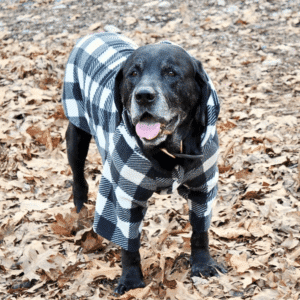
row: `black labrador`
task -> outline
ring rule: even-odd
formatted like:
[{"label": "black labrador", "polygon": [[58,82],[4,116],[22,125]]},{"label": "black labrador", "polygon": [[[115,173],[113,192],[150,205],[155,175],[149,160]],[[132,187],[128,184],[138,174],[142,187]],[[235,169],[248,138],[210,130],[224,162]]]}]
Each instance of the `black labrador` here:
[{"label": "black labrador", "polygon": [[[184,159],[173,156],[172,153],[183,153],[193,155],[199,154],[199,138],[205,125],[205,104],[202,100],[204,91],[205,76],[201,63],[192,58],[187,52],[177,46],[165,44],[156,44],[141,47],[134,51],[125,62],[116,80],[116,101],[120,101],[130,114],[131,121],[142,143],[145,154],[158,162],[161,167],[169,170],[173,168],[179,163],[184,163]],[[87,200],[88,187],[84,175],[84,165],[88,150],[91,135],[69,123],[66,135],[68,159],[73,173],[74,184],[73,188],[74,202],[78,212]],[[223,266],[218,264],[211,256],[209,252],[209,241],[207,232],[199,233],[193,231],[191,239],[191,276],[217,276],[219,271],[223,273],[227,272]],[[144,287],[143,275],[141,269],[139,252],[130,252],[122,249],[122,274],[115,292],[122,294],[131,289]]]}]

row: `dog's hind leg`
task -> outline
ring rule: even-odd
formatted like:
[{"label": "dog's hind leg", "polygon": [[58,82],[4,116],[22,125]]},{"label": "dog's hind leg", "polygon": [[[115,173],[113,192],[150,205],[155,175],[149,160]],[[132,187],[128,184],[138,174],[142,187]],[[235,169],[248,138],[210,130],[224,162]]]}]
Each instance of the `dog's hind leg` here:
[{"label": "dog's hind leg", "polygon": [[67,152],[68,160],[72,170],[73,176],[73,190],[74,202],[76,209],[77,213],[79,213],[84,203],[86,203],[88,199],[87,197],[88,193],[88,185],[84,177],[84,166],[89,147],[89,145],[91,138],[90,134],[80,129],[75,126],[70,122],[66,132],[66,136]]}]

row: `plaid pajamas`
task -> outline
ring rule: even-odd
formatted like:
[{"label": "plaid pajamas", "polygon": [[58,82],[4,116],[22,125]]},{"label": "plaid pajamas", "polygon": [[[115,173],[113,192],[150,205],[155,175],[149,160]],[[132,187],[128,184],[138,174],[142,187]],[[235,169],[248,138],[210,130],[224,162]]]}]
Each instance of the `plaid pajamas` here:
[{"label": "plaid pajamas", "polygon": [[207,231],[210,225],[212,205],[217,193],[218,171],[217,165],[218,149],[218,139],[215,125],[219,112],[219,101],[213,85],[207,76],[212,91],[209,97],[207,107],[207,125],[201,137],[202,155],[195,156],[183,167],[178,165],[172,172],[157,170],[142,152],[134,129],[129,120],[128,114],[125,108],[121,112],[118,104],[114,100],[114,90],[115,78],[123,63],[137,47],[134,43],[124,36],[113,33],[97,33],[84,37],[78,41],[69,58],[66,68],[62,101],[65,113],[70,122],[79,128],[91,134],[94,138],[102,158],[103,170],[96,202],[95,216],[93,228],[96,233],[130,251],[137,251],[140,246],[140,235],[142,228],[142,222],[147,210],[147,201],[153,193],[165,189],[171,191],[177,189],[180,195],[187,199],[190,207],[190,220],[194,230],[200,232]]}]

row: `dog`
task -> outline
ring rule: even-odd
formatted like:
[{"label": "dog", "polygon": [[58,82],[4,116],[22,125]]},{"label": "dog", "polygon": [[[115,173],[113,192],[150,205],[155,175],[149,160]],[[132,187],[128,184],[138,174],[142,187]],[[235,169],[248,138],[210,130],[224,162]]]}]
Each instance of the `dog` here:
[{"label": "dog", "polygon": [[70,122],[66,131],[67,154],[73,175],[73,193],[75,206],[78,213],[87,201],[88,186],[84,176],[84,165],[92,135],[102,156],[103,170],[97,197],[93,229],[96,233],[120,246],[122,254],[122,274],[115,291],[120,295],[131,289],[145,287],[141,266],[141,260],[139,252],[142,224],[147,208],[147,201],[154,192],[171,192],[177,190],[180,195],[188,200],[190,211],[190,221],[193,229],[191,239],[191,276],[218,276],[218,271],[226,273],[226,268],[211,257],[209,250],[208,230],[210,225],[212,201],[216,198],[218,175],[217,161],[218,151],[218,138],[215,125],[220,109],[218,97],[211,81],[200,63],[182,48],[167,41],[155,44],[138,47],[129,39],[120,34],[104,32],[91,35],[80,39],[71,53],[66,68],[62,100],[65,113]]}]

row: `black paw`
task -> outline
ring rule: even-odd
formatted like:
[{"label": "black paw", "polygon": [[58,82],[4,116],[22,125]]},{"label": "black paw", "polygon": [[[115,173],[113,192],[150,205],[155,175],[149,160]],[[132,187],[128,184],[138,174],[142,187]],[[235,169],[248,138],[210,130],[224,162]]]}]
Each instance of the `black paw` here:
[{"label": "black paw", "polygon": [[135,267],[126,268],[125,271],[123,268],[123,272],[121,277],[118,283],[118,285],[115,289],[114,292],[120,295],[121,295],[128,291],[132,289],[140,288],[144,288],[145,284],[143,280],[143,276],[141,270],[139,266],[135,266]]},{"label": "black paw", "polygon": [[80,184],[74,182],[73,187],[74,204],[76,208],[76,211],[78,214],[83,206],[83,204],[88,202],[88,196],[87,198],[88,192],[88,185],[86,181],[87,180],[83,180],[86,182]]},{"label": "black paw", "polygon": [[228,272],[227,271],[226,269],[222,264],[218,264],[210,255],[208,251],[200,250],[196,251],[195,252],[191,257],[191,262],[192,266],[191,271],[191,277],[196,276],[212,277],[214,276],[218,277],[219,275],[218,271],[224,274]]}]

